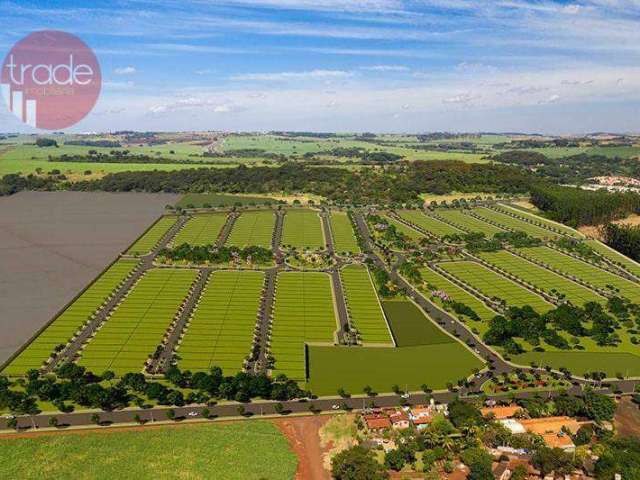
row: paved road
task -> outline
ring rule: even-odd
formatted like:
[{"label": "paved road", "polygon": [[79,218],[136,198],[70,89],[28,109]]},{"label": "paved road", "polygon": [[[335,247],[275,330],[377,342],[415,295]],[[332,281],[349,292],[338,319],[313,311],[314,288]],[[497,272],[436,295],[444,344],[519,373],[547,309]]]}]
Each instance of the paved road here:
[{"label": "paved road", "polygon": [[331,229],[329,212],[323,210],[320,214],[326,245],[327,250],[330,255],[333,256],[335,252],[335,248]]},{"label": "paved road", "polygon": [[236,220],[241,214],[237,212],[231,212],[228,216],[226,221],[220,232],[216,242],[216,246],[220,247],[224,246],[232,230]]},{"label": "paved road", "polygon": [[265,287],[258,317],[257,332],[257,337],[254,343],[254,349],[252,353],[255,360],[253,364],[248,367],[256,372],[263,372],[268,369],[267,358],[267,354],[269,349],[270,327],[272,319],[273,307],[275,299],[275,292],[277,273],[280,269],[277,267],[266,271]]}]

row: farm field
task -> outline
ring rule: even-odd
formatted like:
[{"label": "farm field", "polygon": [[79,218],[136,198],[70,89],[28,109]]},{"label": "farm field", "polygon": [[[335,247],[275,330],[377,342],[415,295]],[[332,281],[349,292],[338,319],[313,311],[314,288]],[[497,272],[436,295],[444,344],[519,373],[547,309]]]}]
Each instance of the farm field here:
[{"label": "farm field", "polygon": [[322,228],[321,219],[317,211],[308,209],[303,209],[297,210],[291,209],[286,211],[284,219],[283,233],[281,241],[282,245],[290,245],[299,249],[306,249],[319,250],[325,248],[325,242]]},{"label": "farm field", "polygon": [[144,255],[150,253],[156,246],[162,238],[177,221],[177,217],[167,216],[163,216],[140,238],[131,246],[127,253],[133,255]]},{"label": "farm field", "polygon": [[415,241],[424,238],[424,234],[396,220],[392,217],[388,215],[383,215],[384,219],[389,222],[390,225],[394,225],[396,227],[397,231],[407,236],[410,240]]},{"label": "farm field", "polygon": [[494,208],[498,211],[513,214],[532,221],[545,225],[547,228],[554,229],[570,236],[577,238],[584,238],[584,236],[579,232],[569,227],[549,220],[519,208],[515,208],[508,205],[500,204],[496,204]]},{"label": "farm field", "polygon": [[358,331],[361,342],[365,345],[374,344],[393,345],[393,341],[382,309],[368,271],[366,267],[355,265],[349,265],[341,269],[341,278],[350,319],[351,323]]},{"label": "farm field", "polygon": [[397,212],[402,218],[438,237],[442,237],[447,235],[464,234],[462,230],[456,228],[450,225],[425,214],[421,211],[407,210],[402,210]]},{"label": "farm field", "polygon": [[243,212],[235,221],[230,234],[225,245],[241,247],[251,246],[260,246],[266,248],[271,248],[274,228],[276,219],[275,215],[271,210],[265,211],[251,211]]},{"label": "farm field", "polygon": [[340,253],[345,252],[352,253],[360,253],[360,248],[356,239],[351,221],[347,213],[338,211],[331,212],[330,220],[335,252]]},{"label": "farm field", "polygon": [[592,301],[602,303],[606,303],[606,298],[599,295],[593,291],[561,276],[547,269],[538,266],[522,258],[503,250],[496,252],[484,252],[477,254],[483,259],[495,266],[508,272],[552,295],[556,292],[563,294],[572,304],[580,306]]},{"label": "farm field", "polygon": [[384,301],[382,305],[392,330],[398,347],[406,347],[410,346],[439,344],[452,342],[452,338],[441,330],[432,320],[425,316],[421,310],[413,302],[407,301]]},{"label": "farm field", "polygon": [[436,218],[441,217],[463,230],[470,232],[477,232],[484,233],[488,238],[493,237],[494,234],[504,232],[504,230],[468,215],[459,210],[445,209],[440,209],[435,214]]},{"label": "farm field", "polygon": [[143,480],[153,480],[158,478],[173,479],[219,478],[238,480],[287,480],[293,478],[298,461],[284,436],[272,422],[259,421],[158,427],[148,429],[114,430],[107,432],[86,432],[71,434],[55,434],[26,438],[0,439],[0,454],[4,460],[0,466],[0,477],[8,479],[87,478],[102,480],[122,478],[124,471],[127,477]]},{"label": "farm field", "polygon": [[120,259],[110,267],[92,284],[59,316],[22,352],[1,372],[6,375],[24,375],[28,370],[40,368],[57,346],[66,344],[75,334],[91,317],[112,294],[117,287],[122,284],[139,263],[134,260]]},{"label": "farm field", "polygon": [[635,303],[640,303],[640,284],[635,283],[574,258],[556,251],[547,247],[520,248],[519,250],[522,254],[551,266],[568,275],[572,275],[599,288],[606,289],[612,287],[618,290],[620,295]]},{"label": "farm field", "polygon": [[187,193],[175,205],[183,208],[202,208],[206,206],[215,207],[226,207],[242,205],[260,205],[268,203],[277,203],[277,200],[267,197],[237,195],[214,193]]},{"label": "farm field", "polygon": [[227,220],[227,213],[214,213],[212,214],[206,214],[196,215],[190,218],[182,228],[176,235],[172,241],[173,246],[178,246],[186,243],[193,246],[198,246],[215,245],[221,230]]},{"label": "farm field", "polygon": [[531,292],[525,288],[477,263],[469,261],[443,262],[439,266],[446,271],[490,298],[496,297],[505,301],[508,306],[514,306],[521,307],[528,305],[538,312],[543,313],[554,307],[551,304],[546,302],[543,298]]},{"label": "farm field", "polygon": [[275,359],[274,375],[284,373],[290,378],[300,381],[306,381],[305,354],[305,343],[316,343],[333,344],[335,336],[335,332],[338,328],[330,277],[326,273],[312,272],[285,272],[278,274],[271,337],[271,354]]},{"label": "farm field", "polygon": [[584,243],[600,254],[611,261],[621,265],[628,271],[638,277],[640,277],[640,264],[610,248],[606,245],[596,240],[588,240]]},{"label": "farm field", "polygon": [[514,230],[524,232],[533,237],[542,238],[554,238],[558,236],[558,234],[546,229],[519,219],[510,216],[484,207],[474,208],[472,212],[479,216]]},{"label": "farm field", "polygon": [[119,375],[129,372],[140,372],[143,368],[146,360],[162,342],[163,336],[178,312],[198,274],[196,270],[180,269],[158,269],[148,271],[136,284],[81,352],[79,364],[92,371],[100,372],[110,370]]},{"label": "farm field", "polygon": [[262,291],[264,283],[264,272],[215,271],[210,277],[187,327],[177,352],[179,359],[178,365],[182,370],[207,371],[214,366],[222,367],[224,375],[232,375],[242,370],[244,360],[250,353],[259,310]]}]

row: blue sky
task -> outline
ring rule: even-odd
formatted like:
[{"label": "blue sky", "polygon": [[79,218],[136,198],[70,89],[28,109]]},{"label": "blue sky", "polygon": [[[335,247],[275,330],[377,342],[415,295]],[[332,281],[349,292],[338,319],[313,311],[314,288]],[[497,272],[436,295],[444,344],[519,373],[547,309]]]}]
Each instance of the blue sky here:
[{"label": "blue sky", "polygon": [[[72,130],[80,131],[135,130],[287,130],[413,132],[440,130],[461,131],[521,131],[564,134],[597,131],[640,131],[640,0],[592,0],[570,1],[532,0],[187,0],[0,1],[0,57],[4,57],[14,42],[35,30],[58,29],[76,34],[95,50],[102,66],[104,86],[100,101],[92,113]],[[0,114],[0,131],[28,131],[3,109]]]}]

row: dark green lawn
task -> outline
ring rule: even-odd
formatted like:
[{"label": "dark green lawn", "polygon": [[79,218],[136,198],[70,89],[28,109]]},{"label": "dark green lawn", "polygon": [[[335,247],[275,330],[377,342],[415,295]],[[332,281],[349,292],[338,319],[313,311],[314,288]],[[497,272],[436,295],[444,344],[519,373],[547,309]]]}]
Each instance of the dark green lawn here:
[{"label": "dark green lawn", "polygon": [[387,318],[394,335],[398,347],[439,344],[455,342],[454,339],[442,331],[439,327],[423,314],[423,312],[413,303],[409,301],[384,301],[382,305]]}]

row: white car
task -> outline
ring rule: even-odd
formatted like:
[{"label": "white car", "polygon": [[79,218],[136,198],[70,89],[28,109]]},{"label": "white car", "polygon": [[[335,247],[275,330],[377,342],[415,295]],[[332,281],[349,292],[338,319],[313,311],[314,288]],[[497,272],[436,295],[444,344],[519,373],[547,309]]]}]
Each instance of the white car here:
[{"label": "white car", "polygon": [[411,396],[410,395],[409,393],[405,393],[401,395],[401,398],[406,399],[407,399]]},{"label": "white car", "polygon": [[190,417],[194,417],[199,415],[198,412],[192,411],[187,414]]},{"label": "white car", "polygon": [[341,408],[340,405],[336,404],[334,404],[333,406],[332,404],[332,409],[335,410],[339,410]]}]

